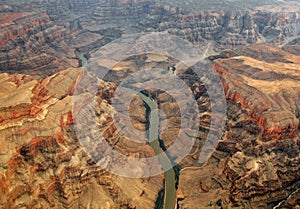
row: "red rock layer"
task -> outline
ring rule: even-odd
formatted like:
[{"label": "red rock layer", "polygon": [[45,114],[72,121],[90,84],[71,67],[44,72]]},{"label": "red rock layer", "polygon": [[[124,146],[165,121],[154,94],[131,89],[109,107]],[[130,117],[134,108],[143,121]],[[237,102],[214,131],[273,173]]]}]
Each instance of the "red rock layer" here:
[{"label": "red rock layer", "polygon": [[[213,62],[213,68],[221,75],[225,91],[227,98],[239,104],[242,109],[247,111],[250,120],[258,124],[262,131],[265,133],[264,138],[268,140],[273,139],[279,139],[282,137],[295,137],[298,132],[299,120],[296,114],[299,110],[297,103],[297,99],[300,94],[299,89],[299,85],[297,81],[300,75],[300,57],[293,55],[279,49],[273,48],[267,45],[256,45],[256,48],[252,46],[240,52],[240,56],[236,56],[228,59],[218,59]],[[267,64],[260,59],[268,59]],[[258,58],[260,53],[262,58]],[[273,60],[271,55],[273,52]]]},{"label": "red rock layer", "polygon": [[[161,176],[143,181],[136,179],[128,179],[115,176],[99,167],[87,156],[77,138],[73,126],[74,122],[72,114],[73,96],[76,83],[80,77],[81,69],[68,69],[41,80],[36,80],[31,76],[0,74],[0,93],[1,97],[0,110],[0,208],[18,208],[22,207],[33,208],[86,208],[88,204],[92,208],[104,207],[109,208],[143,208],[143,204],[148,208],[153,208],[157,195],[163,184]],[[103,92],[110,92],[111,84],[102,84]],[[106,109],[101,110],[106,113]],[[126,191],[130,188],[130,192]]]},{"label": "red rock layer", "polygon": [[12,74],[17,73],[24,73],[34,75],[50,75],[60,70],[65,69],[68,67],[78,67],[78,62],[75,58],[76,56],[74,52],[75,50],[66,44],[66,39],[71,33],[64,25],[60,24],[55,25],[46,12],[37,8],[31,12],[25,12],[11,11],[3,13],[0,25],[0,45],[3,50],[0,56],[0,72],[7,72]]},{"label": "red rock layer", "polygon": [[211,158],[201,168],[184,168],[180,173],[178,196],[178,202],[181,208],[273,208],[278,205],[282,208],[299,208],[299,202],[296,196],[300,183],[300,168],[299,163],[300,159],[299,110],[300,86],[299,82],[300,70],[300,55],[290,54],[278,48],[263,44],[249,46],[236,51],[237,56],[228,58],[220,58],[213,61],[213,67],[219,74],[222,80],[227,100],[227,124],[221,140]]},{"label": "red rock layer", "polygon": [[2,34],[0,40],[0,46],[3,47],[9,40],[13,40],[17,37],[21,37],[22,36],[27,32],[39,26],[41,26],[51,21],[49,17],[45,12],[34,14],[36,13],[7,13],[3,15],[1,20],[0,23],[1,28],[0,33]]}]

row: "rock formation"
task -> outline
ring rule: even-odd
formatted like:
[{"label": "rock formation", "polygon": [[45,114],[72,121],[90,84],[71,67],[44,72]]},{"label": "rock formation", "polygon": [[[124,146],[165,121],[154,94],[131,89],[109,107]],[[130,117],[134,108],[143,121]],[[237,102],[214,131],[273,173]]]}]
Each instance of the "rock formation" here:
[{"label": "rock formation", "polygon": [[49,75],[67,67],[76,67],[78,63],[74,51],[66,43],[65,38],[70,32],[67,28],[62,25],[58,25],[53,22],[45,12],[41,11],[39,12],[8,12],[3,14],[3,18],[1,21],[1,40],[0,69],[1,72],[6,72],[13,73],[17,72],[37,75]]},{"label": "rock formation", "polygon": [[299,198],[296,191],[300,184],[299,179],[300,174],[299,161],[299,81],[298,83],[300,57],[286,52],[278,48],[264,44],[246,47],[236,51],[236,56],[228,58],[220,58],[213,61],[213,67],[221,76],[228,102],[226,130],[212,158],[200,168],[184,168],[180,173],[178,197],[180,208],[193,208],[204,207],[226,208],[230,207],[245,208],[272,208],[282,201],[280,208],[285,208],[284,204],[289,205],[287,198],[290,194],[293,206],[299,205]]},{"label": "rock formation", "polygon": [[166,31],[200,45],[204,42],[212,42],[209,54],[226,49],[232,49],[249,44],[263,42],[282,45],[292,42],[299,34],[300,23],[299,16],[299,11],[289,8],[282,10],[264,10],[260,8],[247,11],[223,11],[201,10],[197,13],[191,13],[187,10],[179,7],[173,7],[168,4],[149,1],[123,1],[73,0],[55,1],[49,0],[41,1],[34,0],[26,2],[21,1],[2,4],[3,17],[0,22],[1,26],[0,44],[2,48],[0,56],[0,71],[25,73],[42,76],[51,74],[68,67],[77,67],[79,63],[78,58],[82,52],[87,55],[107,43],[127,34],[158,31]]},{"label": "rock formation", "polygon": [[[101,82],[95,100],[95,112],[98,127],[106,141],[117,151],[131,157],[147,157],[156,155],[150,145],[133,142],[119,133],[111,115],[113,95],[120,82],[130,74],[149,68],[174,69],[176,75],[188,85],[196,100],[199,108],[199,116],[190,111],[189,118],[200,117],[199,132],[191,151],[175,169],[178,180],[177,200],[179,208],[300,208],[299,192],[300,182],[299,150],[300,110],[299,104],[300,96],[300,52],[299,41],[300,15],[295,1],[295,8],[287,7],[280,8],[258,7],[244,11],[216,11],[209,9],[199,10],[198,14],[179,6],[171,6],[165,2],[117,0],[102,1],[96,0],[28,0],[12,1],[4,0],[0,6],[0,145],[0,208],[139,208],[143,209],[157,208],[163,200],[164,183],[163,174],[145,179],[130,179],[114,175],[95,163],[100,146],[88,132],[89,124],[85,124],[84,135],[93,154],[86,152],[74,128],[76,115],[88,100],[82,100],[74,106],[73,102],[80,96],[86,96],[81,90],[74,95],[75,88],[84,74],[82,57],[90,58],[89,66],[97,66],[113,60],[98,60],[95,51],[107,43],[131,33],[165,31],[191,41],[197,46],[208,42],[212,44],[205,54],[212,63],[212,68],[221,77],[227,100],[227,125],[216,150],[205,164],[199,164],[198,159],[209,130],[211,121],[211,107],[206,87],[193,71],[193,67],[187,68],[171,57],[152,54],[137,55],[122,61],[113,67]],[[180,128],[180,109],[172,97],[167,92],[147,88],[144,92],[156,101],[161,111],[160,144],[162,149],[167,149],[173,144]],[[147,107],[139,97],[134,97],[129,106],[130,121],[120,121],[124,125],[129,123],[142,132],[148,129]],[[214,85],[214,78],[207,78],[208,84]],[[147,81],[133,84],[142,87]],[[170,159],[176,161],[175,157],[168,153]],[[260,42],[283,46],[275,47]]]},{"label": "rock formation", "polygon": [[[0,141],[1,145],[0,154],[0,194],[0,208],[18,208],[22,207],[31,208],[131,208],[153,208],[158,194],[163,184],[161,176],[145,179],[129,179],[115,176],[95,164],[87,155],[78,141],[73,127],[72,104],[74,86],[82,69],[67,69],[43,80],[36,80],[32,77],[18,74],[12,75],[0,74],[1,97],[0,112]],[[109,84],[101,87],[109,91]]]},{"label": "rock formation", "polygon": [[231,49],[243,46],[243,45],[264,42],[275,44],[280,44],[287,40],[298,35],[299,25],[299,12],[294,11],[292,12],[275,12],[255,10],[251,12],[212,12],[208,11],[195,15],[189,15],[181,16],[181,19],[175,21],[172,19],[165,21],[158,25],[157,29],[153,28],[159,31],[166,30],[173,34],[178,35],[193,42],[202,42],[206,40],[211,40],[215,41],[215,48],[220,49]]}]

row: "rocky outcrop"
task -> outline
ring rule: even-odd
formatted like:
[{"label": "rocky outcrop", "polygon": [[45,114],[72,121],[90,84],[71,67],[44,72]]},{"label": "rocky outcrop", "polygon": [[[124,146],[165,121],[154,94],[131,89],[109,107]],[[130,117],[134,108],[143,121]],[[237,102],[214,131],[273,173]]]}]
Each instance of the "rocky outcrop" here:
[{"label": "rocky outcrop", "polygon": [[[32,208],[36,207],[55,208],[153,208],[158,194],[163,184],[161,176],[145,179],[131,179],[115,176],[95,164],[82,148],[77,138],[73,127],[72,106],[74,87],[82,69],[69,69],[42,80],[35,80],[32,76],[0,74],[0,93],[1,97],[0,112],[0,141],[1,145],[0,154],[0,208],[18,208],[23,207]],[[110,92],[111,86],[107,84],[101,87],[105,91]]]},{"label": "rocky outcrop", "polygon": [[[228,59],[220,59],[215,61],[213,65],[221,75],[224,75],[225,92],[228,98],[234,100],[240,104],[241,108],[245,109],[249,111],[249,118],[259,125],[261,130],[265,133],[264,139],[277,139],[296,136],[298,131],[299,121],[297,114],[299,110],[297,104],[299,96],[297,89],[299,88],[297,83],[298,75],[299,60],[298,56],[287,53],[279,49],[273,48],[267,45],[254,45],[237,51],[238,56]],[[227,77],[230,70],[235,79]],[[293,104],[291,98],[295,99]],[[246,97],[242,95],[247,95]]]},{"label": "rocky outcrop", "polygon": [[295,11],[289,12],[275,12],[255,10],[250,12],[219,12],[200,12],[200,14],[194,15],[181,15],[180,19],[175,20],[171,19],[163,22],[153,29],[149,28],[148,30],[156,30],[161,31],[166,30],[175,35],[178,35],[193,42],[201,42],[207,40],[211,40],[215,41],[215,48],[219,49],[234,49],[249,44],[264,42],[275,44],[281,44],[290,39],[297,36],[300,22],[299,17],[299,13]]},{"label": "rocky outcrop", "polygon": [[[157,31],[167,31],[198,44],[209,41],[214,51],[219,51],[225,48],[235,48],[250,44],[254,45],[210,56],[214,70],[221,76],[227,98],[227,125],[223,136],[211,158],[200,168],[189,168],[189,166],[199,166],[198,157],[208,132],[211,128],[210,103],[205,87],[191,69],[177,67],[176,73],[191,89],[199,106],[199,134],[191,152],[176,169],[181,169],[179,177],[178,202],[180,208],[210,207],[221,208],[284,208],[299,207],[299,158],[299,75],[299,11],[292,9],[283,10],[270,8],[245,11],[202,11],[192,15],[182,8],[145,1],[127,1],[69,0],[63,1],[41,0],[25,1],[4,1],[5,5],[1,5],[0,36],[0,73],[6,72],[10,74],[0,74],[0,208],[98,208],[154,208],[156,201],[161,202],[160,192],[163,187],[162,175],[145,179],[131,179],[115,176],[97,165],[83,149],[74,130],[74,119],[71,113],[75,83],[80,80],[81,69],[69,68],[79,66],[78,56],[88,57],[96,49],[124,34]],[[146,157],[156,155],[148,144],[140,145],[119,134],[111,116],[111,99],[118,84],[131,73],[151,67],[165,69],[177,65],[179,61],[169,57],[153,55],[140,55],[121,62],[112,69],[100,86],[96,99],[96,109],[97,121],[105,139],[116,150],[130,157]],[[165,92],[147,88],[144,93],[150,95],[164,112],[161,129],[167,128],[160,136],[160,143],[164,150],[172,145],[180,128],[179,109],[172,97]],[[149,126],[146,116],[147,109],[141,99],[136,96],[129,106],[130,121],[137,130],[145,131]],[[283,50],[264,44],[256,45],[257,41],[284,45]],[[97,152],[100,145],[90,143],[89,147]],[[91,62],[103,62],[92,58]],[[208,84],[213,85],[214,80],[209,80]],[[83,100],[78,107],[86,105]],[[86,130],[86,138],[91,137]],[[196,116],[191,112],[189,118]],[[38,80],[36,75],[45,79]]]},{"label": "rocky outcrop", "polygon": [[28,73],[41,76],[49,75],[63,69],[80,65],[78,58],[81,53],[87,54],[120,37],[124,34],[159,31],[167,31],[171,34],[184,38],[194,43],[200,44],[207,41],[211,43],[208,54],[225,49],[233,49],[244,45],[262,42],[272,43],[277,45],[296,42],[299,31],[299,11],[288,9],[282,11],[269,9],[254,9],[247,11],[223,11],[201,10],[197,13],[190,14],[188,10],[161,2],[157,3],[150,1],[101,1],[91,0],[37,1],[33,0],[27,2],[19,1],[10,3],[13,5],[2,5],[3,16],[0,22],[1,28],[0,44],[2,48],[0,56],[0,72],[19,73]]},{"label": "rocky outcrop", "polygon": [[[37,27],[45,24],[50,22],[50,20],[49,16],[44,13],[39,13],[35,14],[29,13],[16,13],[8,12],[10,13],[5,13],[1,20],[1,26],[6,27],[2,29],[2,34],[0,42],[0,46],[2,47],[10,40],[14,39],[19,36],[22,36],[27,32]],[[21,25],[24,27],[14,27],[17,25]]]},{"label": "rocky outcrop", "polygon": [[[179,208],[211,207],[220,208],[236,207],[241,208],[271,208],[279,205],[284,208],[297,203],[297,189],[300,185],[299,178],[299,95],[298,76],[299,56],[268,45],[254,45],[231,52],[227,51],[213,58],[213,68],[221,75],[227,99],[227,124],[223,136],[211,158],[199,168],[189,168],[196,165],[202,145],[210,127],[210,102],[204,86],[191,69],[178,65],[178,61],[171,58],[149,54],[132,57],[117,64],[100,84],[95,101],[95,112],[98,127],[106,141],[116,150],[130,157],[147,157],[155,155],[148,143],[140,144],[119,134],[111,115],[111,100],[118,84],[131,73],[153,67],[164,69],[177,65],[176,73],[191,89],[199,105],[200,131],[192,151],[180,164],[179,184],[177,194]],[[100,147],[91,140],[85,146],[95,150],[91,159],[82,146],[74,127],[74,117],[89,100],[80,100],[73,106],[74,99],[90,89],[77,89],[78,93],[74,96],[75,85],[82,79],[82,69],[68,69],[41,80],[37,80],[33,77],[19,74],[12,75],[0,74],[1,95],[0,112],[0,141],[2,145],[0,151],[0,203],[3,208],[33,207],[74,208],[98,207],[100,205],[104,208],[153,208],[163,186],[162,175],[145,179],[128,179],[116,176],[94,163]],[[166,92],[148,89],[143,92],[154,98],[163,112],[161,124],[164,131],[160,136],[161,147],[167,148],[172,145],[180,128],[178,107],[171,96]],[[146,106],[137,96],[130,104],[129,111],[131,122],[136,129],[143,131],[147,129]],[[89,124],[83,128],[86,139],[93,137],[89,132]],[[103,63],[93,57],[90,61]],[[132,85],[142,85],[140,82]],[[192,113],[189,118],[196,116]],[[118,121],[122,124],[127,121]]]},{"label": "rocky outcrop", "polygon": [[27,12],[22,13],[16,12],[4,13],[4,18],[0,25],[2,25],[1,30],[3,35],[1,39],[0,70],[2,72],[17,73],[15,72],[37,75],[48,75],[71,66],[76,67],[78,63],[73,49],[69,47],[66,41],[66,37],[70,35],[70,31],[63,25],[56,25],[45,12]]},{"label": "rocky outcrop", "polygon": [[199,168],[186,168],[181,170],[178,194],[180,208],[194,208],[203,207],[228,208],[232,207],[241,208],[272,208],[279,204],[278,208],[284,208],[292,202],[294,208],[298,203],[294,195],[300,183],[300,168],[298,164],[300,155],[299,146],[299,87],[298,82],[300,57],[289,53],[277,48],[264,44],[250,46],[236,51],[236,56],[228,58],[220,58],[213,61],[213,68],[221,75],[227,99],[227,123],[225,132],[212,157],[206,164]]}]

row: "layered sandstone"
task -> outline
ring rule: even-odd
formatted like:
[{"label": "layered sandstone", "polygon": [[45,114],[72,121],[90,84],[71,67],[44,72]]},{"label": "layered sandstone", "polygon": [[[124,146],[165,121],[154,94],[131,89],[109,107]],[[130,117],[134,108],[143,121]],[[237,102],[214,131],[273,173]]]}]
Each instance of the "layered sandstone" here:
[{"label": "layered sandstone", "polygon": [[290,10],[278,12],[274,12],[257,10],[250,11],[236,11],[227,12],[219,11],[216,12],[212,11],[204,11],[199,14],[187,15],[181,15],[179,20],[175,21],[172,19],[166,20],[158,25],[152,29],[150,28],[147,30],[156,30],[160,31],[165,30],[169,31],[171,34],[178,35],[193,42],[202,42],[206,40],[211,40],[215,41],[215,48],[220,49],[231,49],[243,46],[249,44],[264,42],[275,44],[281,44],[289,40],[293,37],[297,37],[299,29],[299,11]]},{"label": "layered sandstone", "polygon": [[196,13],[192,13],[188,10],[162,2],[158,3],[150,1],[123,1],[71,0],[57,1],[47,0],[39,1],[33,0],[28,2],[20,1],[6,2],[1,6],[3,14],[1,19],[0,42],[2,49],[0,56],[0,72],[40,74],[39,76],[49,75],[68,67],[77,67],[80,63],[78,59],[82,53],[87,55],[124,34],[159,31],[164,31],[188,40],[200,46],[207,46],[203,43],[211,42],[208,54],[228,48],[233,49],[244,45],[262,42],[272,43],[276,45],[290,43],[299,36],[299,11],[292,9],[292,5],[282,10],[253,8],[248,11],[223,10],[217,11],[203,7]]},{"label": "layered sandstone", "polygon": [[[190,166],[199,166],[198,159],[201,148],[211,127],[210,102],[204,85],[190,69],[178,67],[176,73],[191,89],[199,106],[199,135],[190,153],[176,169],[181,169],[177,199],[180,208],[273,208],[284,208],[299,207],[299,137],[299,64],[299,11],[294,8],[259,8],[249,11],[202,11],[194,15],[179,7],[145,1],[127,1],[69,0],[65,1],[33,0],[4,2],[11,5],[0,5],[1,16],[0,25],[0,71],[11,74],[0,74],[0,207],[7,208],[89,208],[155,208],[155,201],[162,201],[160,195],[163,188],[162,176],[145,179],[127,179],[113,175],[93,162],[100,156],[89,156],[81,145],[73,127],[72,103],[75,83],[79,80],[81,69],[63,69],[79,66],[78,56],[91,54],[95,50],[109,42],[129,33],[159,31],[167,31],[201,46],[202,42],[210,41],[211,46],[208,52],[262,42],[285,45],[282,50],[265,44],[250,46],[211,57],[213,67],[222,78],[227,98],[227,126],[221,141],[209,161],[200,168],[186,168]],[[169,57],[148,54],[134,57],[122,61],[112,69],[101,84],[97,95],[95,112],[99,129],[108,143],[119,152],[132,157],[147,157],[156,155],[147,143],[141,145],[119,134],[111,116],[111,100],[118,84],[130,74],[153,67],[165,69],[180,62]],[[170,147],[174,142],[180,128],[179,107],[167,93],[156,89],[147,89],[144,93],[152,97],[163,111],[161,129],[160,142],[163,149]],[[147,108],[139,97],[135,97],[129,108],[131,121],[120,121],[124,124],[129,123],[139,130],[146,131],[149,125],[146,116]],[[102,64],[113,60],[98,60],[94,57],[91,62]],[[97,150],[98,143],[90,143],[88,148]],[[25,74],[47,77],[43,81]],[[85,99],[77,107],[87,106]],[[209,80],[206,84],[213,85],[215,81]],[[86,138],[94,137],[86,131]],[[90,128],[88,123],[84,128]]]},{"label": "layered sandstone", "polygon": [[299,65],[300,57],[269,45],[264,44],[246,47],[236,51],[236,56],[227,58],[220,58],[213,61],[213,67],[221,76],[227,100],[227,124],[225,132],[212,158],[200,168],[188,168],[181,170],[179,184],[178,197],[180,208],[204,208],[208,207],[219,208],[228,208],[232,207],[241,208],[272,208],[279,204],[278,208],[284,208],[292,204],[295,208],[299,203],[295,195],[300,184],[299,179],[300,174],[299,159],[300,155],[299,148],[299,93],[300,87],[298,83],[300,69]]},{"label": "layered sandstone", "polygon": [[220,75],[224,76],[223,80],[226,94],[228,99],[234,100],[240,104],[241,108],[247,110],[250,118],[259,125],[261,131],[266,134],[263,138],[276,140],[281,138],[290,137],[295,137],[298,131],[299,121],[298,114],[299,110],[298,104],[299,94],[298,90],[300,86],[298,84],[300,58],[296,55],[290,54],[284,51],[263,44],[261,45],[254,45],[237,51],[238,56],[227,59],[221,59],[214,61],[213,66],[216,68]]},{"label": "layered sandstone", "polygon": [[[279,204],[282,208],[297,204],[297,189],[299,185],[299,87],[297,82],[299,75],[299,56],[268,45],[254,45],[231,52],[225,52],[220,56],[214,57],[213,67],[221,77],[227,99],[227,123],[224,134],[211,158],[201,167],[188,168],[196,165],[203,144],[210,126],[210,102],[203,83],[197,77],[191,69],[178,64],[178,60],[169,57],[150,54],[131,57],[115,65],[100,84],[96,94],[95,107],[97,126],[108,143],[117,151],[131,157],[149,157],[155,155],[151,147],[146,143],[139,143],[120,135],[110,112],[116,107],[111,105],[113,95],[119,83],[132,73],[157,67],[164,73],[174,74],[165,70],[170,66],[178,66],[176,73],[191,89],[198,103],[200,123],[199,128],[200,132],[190,154],[180,164],[179,187],[177,193],[177,200],[180,208],[191,208],[206,207],[225,208],[234,207],[241,208],[258,207],[271,208]],[[81,69],[68,69],[42,80],[37,80],[33,77],[19,74],[13,75],[1,74],[0,79],[2,88],[1,95],[0,117],[1,145],[0,153],[1,165],[1,197],[0,202],[2,207],[15,208],[23,206],[30,207],[34,206],[60,208],[96,207],[100,205],[104,208],[154,208],[163,184],[162,175],[145,179],[130,179],[114,176],[102,167],[95,164],[93,160],[100,160],[98,141],[89,140],[89,144],[83,144],[74,128],[74,116],[80,113],[81,108],[89,104],[87,99],[75,100],[79,97],[88,98],[89,89],[78,88],[74,97],[75,85],[84,78]],[[173,144],[179,129],[180,117],[178,107],[168,93],[151,88],[143,91],[156,101],[161,111],[161,146],[166,149]],[[131,102],[129,108],[130,121],[118,121],[122,124],[132,124],[137,129],[143,131],[147,130],[146,105],[136,96]],[[88,131],[91,124],[85,123],[83,127],[85,139],[93,139],[93,133]],[[147,84],[148,79],[142,82],[132,83],[133,87]],[[100,64],[106,64],[101,60],[97,60],[95,56],[91,61]],[[94,76],[87,83],[95,80]],[[117,104],[123,103],[117,100]]]},{"label": "layered sandstone", "polygon": [[[12,75],[0,74],[1,97],[0,116],[0,139],[1,143],[0,156],[0,194],[0,208],[18,208],[22,207],[33,208],[144,208],[153,208],[158,194],[163,184],[161,176],[145,179],[129,179],[115,176],[95,164],[83,149],[77,138],[73,125],[74,121],[72,113],[74,85],[83,69],[69,69],[42,80],[36,80],[30,76],[16,74]],[[100,87],[105,91],[110,92],[111,85],[107,84]],[[104,108],[103,104],[100,109]]]},{"label": "layered sandstone", "polygon": [[76,67],[78,64],[74,50],[66,42],[66,36],[70,34],[70,32],[65,26],[54,24],[46,13],[42,11],[38,11],[34,12],[8,12],[3,14],[3,18],[1,21],[1,39],[0,70],[2,72],[17,73],[25,73],[35,75],[49,75],[53,73],[66,68],[67,67]]}]

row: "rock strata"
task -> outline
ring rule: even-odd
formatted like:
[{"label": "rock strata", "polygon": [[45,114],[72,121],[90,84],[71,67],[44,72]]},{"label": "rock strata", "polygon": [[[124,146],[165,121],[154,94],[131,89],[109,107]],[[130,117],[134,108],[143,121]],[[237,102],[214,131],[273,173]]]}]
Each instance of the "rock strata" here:
[{"label": "rock strata", "polygon": [[[18,208],[22,207],[31,208],[116,208],[153,208],[158,194],[163,184],[161,176],[145,179],[131,179],[115,176],[95,164],[86,153],[78,141],[73,125],[72,106],[74,87],[82,69],[68,69],[41,80],[37,80],[33,77],[18,74],[14,75],[0,74],[1,97],[0,116],[0,140],[1,144],[0,155],[0,208]],[[107,84],[101,87],[109,91],[111,85]]]},{"label": "rock strata", "polygon": [[0,72],[16,73],[14,72],[36,75],[49,75],[53,73],[66,68],[67,67],[76,67],[78,62],[75,58],[74,50],[67,45],[65,38],[70,32],[67,28],[62,25],[58,25],[53,22],[45,12],[42,11],[38,12],[12,12],[4,13],[4,18],[1,22],[1,39],[0,43],[1,47],[0,62]]},{"label": "rock strata", "polygon": [[[236,56],[228,58],[218,58],[213,61],[213,68],[221,75],[227,99],[227,123],[226,130],[212,157],[206,164],[199,168],[187,168],[181,169],[178,194],[180,208],[196,208],[203,207],[228,208],[232,207],[241,208],[274,208],[280,201],[284,201],[279,208],[286,208],[290,204],[297,205],[295,197],[287,199],[299,186],[300,169],[298,165],[300,153],[299,148],[299,94],[298,75],[300,71],[299,64],[300,59],[298,55],[291,54],[278,48],[263,44],[246,47],[236,51]],[[190,178],[194,175],[198,178]]]},{"label": "rock strata", "polygon": [[49,75],[69,67],[76,67],[81,64],[78,59],[81,53],[90,54],[104,45],[127,34],[160,31],[164,31],[188,40],[197,45],[205,48],[209,42],[210,46],[207,52],[207,56],[225,49],[234,49],[245,45],[264,42],[279,45],[289,44],[296,45],[299,34],[300,18],[299,12],[291,6],[281,10],[256,8],[252,8],[247,11],[201,9],[196,13],[177,6],[172,6],[164,2],[142,1],[123,1],[71,0],[55,1],[51,0],[39,1],[33,0],[28,2],[20,1],[5,2],[2,6],[3,15],[0,23],[1,27],[0,44],[2,48],[0,56],[0,72],[15,72],[43,76]]}]

